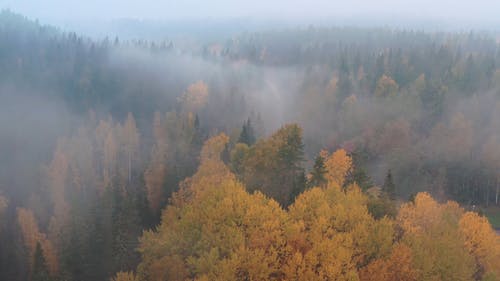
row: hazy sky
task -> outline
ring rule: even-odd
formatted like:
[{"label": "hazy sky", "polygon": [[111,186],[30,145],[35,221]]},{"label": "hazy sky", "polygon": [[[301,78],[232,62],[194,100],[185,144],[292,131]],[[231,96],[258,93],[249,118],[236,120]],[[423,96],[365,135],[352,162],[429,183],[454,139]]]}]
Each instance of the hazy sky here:
[{"label": "hazy sky", "polygon": [[169,20],[174,19],[200,19],[249,18],[260,19],[307,20],[328,19],[333,17],[342,18],[355,18],[372,17],[379,18],[390,17],[414,19],[448,21],[499,22],[500,0],[381,0],[250,0],[180,0],[176,1],[168,0],[0,0],[0,7],[5,8],[45,21],[77,19],[79,20],[128,18]]}]

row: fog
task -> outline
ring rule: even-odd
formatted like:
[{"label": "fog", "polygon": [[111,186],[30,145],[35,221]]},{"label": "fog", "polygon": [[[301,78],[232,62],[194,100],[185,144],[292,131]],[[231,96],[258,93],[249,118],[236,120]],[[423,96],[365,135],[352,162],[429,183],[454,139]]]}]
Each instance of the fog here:
[{"label": "fog", "polygon": [[[364,189],[382,186],[391,170],[398,199],[405,200],[418,191],[428,191],[439,200],[454,199],[466,206],[480,204],[486,207],[499,204],[500,170],[500,48],[498,32],[500,4],[496,1],[358,1],[181,1],[49,1],[0,0],[0,8],[11,9],[0,14],[0,196],[9,199],[8,217],[0,223],[16,225],[16,208],[32,209],[43,236],[57,244],[58,234],[51,222],[57,221],[67,238],[58,245],[67,280],[106,280],[118,270],[132,270],[137,264],[137,239],[141,231],[158,225],[161,211],[184,180],[197,170],[202,142],[220,133],[226,133],[230,139],[222,157],[239,179],[230,153],[242,139],[243,125],[251,122],[256,138],[263,142],[284,125],[296,122],[303,130],[304,156],[298,166],[308,175],[320,150],[345,149],[354,160],[354,172],[364,173],[359,184]],[[28,261],[23,255],[21,242],[7,243],[20,233],[15,226],[2,231],[0,226],[0,279],[26,280]],[[159,183],[156,208],[148,209],[151,182]],[[129,235],[126,246],[113,244],[116,232]],[[115,215],[121,219],[112,231],[106,227]],[[126,252],[123,259],[111,259],[117,250]],[[155,179],[151,180],[155,167],[165,167]],[[66,211],[76,219],[63,219]],[[276,178],[284,175],[271,169]]]},{"label": "fog", "polygon": [[418,0],[404,1],[392,0],[370,1],[359,0],[347,1],[307,0],[245,1],[216,0],[212,1],[190,0],[183,1],[133,0],[128,1],[110,0],[103,1],[97,0],[80,1],[74,0],[1,0],[0,8],[8,8],[34,18],[50,23],[57,23],[78,21],[108,20],[128,18],[146,20],[171,20],[230,19],[239,18],[263,20],[278,20],[305,23],[312,23],[324,21],[329,22],[340,19],[344,21],[349,20],[353,23],[373,20],[377,20],[383,23],[417,21],[435,21],[442,24],[451,24],[464,23],[494,27],[498,27],[499,21],[497,12],[500,8],[500,2],[493,0],[463,1],[440,0],[436,1],[428,0]]}]

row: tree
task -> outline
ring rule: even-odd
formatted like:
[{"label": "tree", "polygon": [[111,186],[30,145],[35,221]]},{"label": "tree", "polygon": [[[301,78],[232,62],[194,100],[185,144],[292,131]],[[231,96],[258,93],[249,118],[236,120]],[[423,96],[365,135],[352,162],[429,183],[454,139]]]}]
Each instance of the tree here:
[{"label": "tree", "polygon": [[49,272],[51,276],[55,276],[57,274],[59,265],[56,252],[51,242],[47,239],[45,234],[40,232],[35,218],[31,210],[21,208],[17,208],[17,221],[22,233],[25,246],[28,251],[28,257],[30,268],[30,273],[33,274],[35,269],[36,255],[37,245],[40,245],[41,250]]},{"label": "tree", "polygon": [[[323,188],[313,187],[298,195],[293,203],[285,210],[275,201],[258,192],[249,194],[220,158],[230,138],[222,134],[205,141],[200,157],[201,163],[197,172],[183,182],[162,215],[162,222],[156,229],[145,232],[140,240],[141,262],[137,269],[137,275],[122,273],[120,278],[136,278],[142,280],[281,280],[430,280],[469,280],[483,278],[495,278],[498,253],[498,242],[488,223],[474,214],[467,214],[454,202],[439,204],[427,193],[416,194],[414,202],[403,204],[396,220],[386,217],[375,219],[368,211],[368,198],[355,183],[342,188],[337,181],[330,182]],[[330,173],[341,174],[346,169],[341,165],[337,165],[338,170]],[[483,269],[480,275],[474,276],[476,268]]]},{"label": "tree", "polygon": [[414,203],[406,203],[401,206],[397,219],[397,221],[403,232],[402,242],[410,248],[412,252],[413,266],[418,274],[418,280],[473,280],[475,269],[474,260],[465,247],[458,225],[460,218],[463,214],[463,210],[456,203],[450,202],[443,204],[438,204],[428,193],[420,193],[416,195]]},{"label": "tree", "polygon": [[7,208],[9,203],[8,199],[1,195],[0,196],[0,235],[3,229],[4,215],[5,211]]},{"label": "tree", "polygon": [[109,281],[139,281],[139,280],[133,272],[119,272]]},{"label": "tree", "polygon": [[239,137],[238,142],[239,143],[243,143],[248,145],[249,146],[253,145],[255,143],[256,139],[253,127],[252,126],[251,121],[249,118],[243,125],[242,130]]},{"label": "tree", "polygon": [[230,161],[232,170],[236,175],[240,176],[240,177],[244,175],[245,168],[244,163],[246,158],[248,157],[249,149],[248,145],[244,143],[237,143],[231,151],[230,154]]},{"label": "tree", "polygon": [[289,208],[289,212],[291,227],[288,242],[294,249],[295,255],[290,262],[294,262],[295,270],[288,270],[291,274],[286,280],[350,280],[357,279],[358,268],[368,263],[371,259],[387,255],[390,251],[393,239],[393,224],[388,218],[376,222],[369,214],[366,207],[366,197],[356,185],[351,186],[344,190],[337,185],[333,184],[323,188],[311,188],[301,194]]},{"label": "tree", "polygon": [[326,176],[327,170],[325,166],[325,160],[321,154],[320,154],[316,157],[313,169],[310,174],[310,178],[308,184],[311,187],[322,187],[327,183]]},{"label": "tree", "polygon": [[326,177],[328,183],[335,184],[341,187],[343,187],[349,174],[351,173],[353,168],[352,165],[352,159],[347,153],[344,149],[339,149],[332,154],[328,156],[328,152],[322,152],[326,160],[325,165],[327,170]]},{"label": "tree", "polygon": [[33,271],[31,280],[34,281],[49,281],[53,280],[50,275],[48,269],[45,259],[43,255],[42,246],[41,248],[40,242],[37,242],[36,245],[35,253],[34,254]]},{"label": "tree", "polygon": [[392,201],[396,199],[396,188],[394,183],[393,180],[392,174],[390,168],[388,171],[382,187],[382,189]]},{"label": "tree", "polygon": [[342,57],[341,62],[339,74],[339,77],[337,85],[338,95],[337,93],[338,99],[338,100],[342,101],[346,98],[351,95],[352,85],[351,79],[349,74],[349,70],[345,57]]},{"label": "tree", "polygon": [[369,195],[369,198],[367,206],[370,213],[375,219],[380,219],[386,216],[392,218],[396,217],[397,213],[397,208],[396,203],[387,196],[387,194],[382,194],[379,187],[373,187],[366,191]]},{"label": "tree", "polygon": [[417,273],[413,267],[412,262],[412,253],[410,248],[402,244],[397,244],[392,250],[390,257],[386,259],[376,259],[360,271],[360,281],[398,281],[402,280],[409,281],[417,281]]},{"label": "tree", "polygon": [[203,108],[206,104],[208,100],[208,88],[207,84],[202,81],[198,81],[198,82],[191,84],[179,99],[178,99],[181,104],[184,111],[187,112],[196,113]]},{"label": "tree", "polygon": [[101,158],[99,160],[100,166],[102,183],[99,189],[102,194],[106,188],[110,188],[114,183],[116,176],[117,170],[116,172],[118,157],[118,145],[115,134],[113,126],[113,122],[111,118],[108,120],[100,120],[98,125],[95,130],[96,142],[96,149]]},{"label": "tree", "polygon": [[[497,171],[500,171],[500,139],[497,135],[493,135],[488,137],[485,143],[483,144],[481,152],[481,160],[485,165],[486,170],[493,175],[494,199],[495,204],[497,205],[499,204],[500,190],[500,173]],[[490,190],[488,189],[486,199],[486,204],[488,207],[489,201],[489,194]],[[489,188],[488,185],[486,188]]]},{"label": "tree", "polygon": [[487,218],[479,216],[477,213],[471,212],[466,212],[461,218],[459,222],[459,228],[465,239],[465,246],[476,262],[476,271],[474,275],[476,280],[484,280],[488,277],[493,279],[496,278],[500,278],[500,241],[498,236],[492,228],[487,219]]},{"label": "tree", "polygon": [[211,280],[234,280],[246,278],[264,280],[273,280],[275,272],[279,271],[279,256],[277,250],[283,243],[283,232],[284,212],[275,201],[267,198],[260,193],[249,195],[219,158],[228,140],[224,134],[207,140],[202,150],[199,170],[194,176],[183,183],[180,191],[174,195],[171,203],[162,214],[162,222],[156,231],[144,232],[139,250],[144,258],[138,268],[139,278],[151,280],[184,280],[188,278],[195,278]]},{"label": "tree", "polygon": [[144,173],[144,178],[147,198],[151,211],[155,213],[159,211],[164,198],[164,185],[167,172],[166,168],[167,162],[167,139],[166,132],[162,123],[161,116],[157,111],[154,118],[153,127],[155,142],[152,148],[150,162]]},{"label": "tree", "polygon": [[363,157],[364,155],[362,151],[358,150],[352,153],[351,152],[352,158],[352,167],[353,165],[352,171],[348,179],[347,183],[350,184],[355,183],[359,185],[361,189],[365,191],[373,187],[374,185],[371,178],[368,174],[364,166],[366,161]]},{"label": "tree", "polygon": [[[48,232],[50,239],[54,242],[59,250],[63,239],[63,230],[66,223],[67,223],[70,206],[67,202],[66,197],[68,193],[67,187],[69,179],[69,162],[65,150],[66,140],[63,139],[58,142],[53,158],[47,170],[47,175],[50,194],[52,200],[53,212],[49,225],[49,232]],[[30,221],[29,215],[23,211],[19,212],[25,221]],[[35,250],[35,246],[34,242],[30,242],[29,249]],[[38,232],[37,224],[29,223],[37,227],[36,230]]]},{"label": "tree", "polygon": [[[160,162],[156,159],[153,159],[148,169],[144,173],[144,177],[147,194],[147,197],[151,211],[155,212],[155,213],[159,211],[164,197],[163,186],[166,174],[166,168],[164,162]],[[155,149],[152,150],[152,155],[158,155],[158,151]]]},{"label": "tree", "polygon": [[133,115],[129,112],[125,123],[122,130],[122,137],[123,149],[126,155],[127,159],[127,183],[130,184],[132,179],[132,175],[133,161],[138,155],[139,141],[139,134],[137,131],[136,123]]},{"label": "tree", "polygon": [[375,93],[374,92],[375,97],[392,97],[396,96],[399,90],[399,86],[398,85],[391,77],[384,75],[382,75],[378,81],[376,86]]},{"label": "tree", "polygon": [[67,157],[64,151],[65,140],[60,140],[58,144],[54,153],[53,159],[48,168],[47,174],[48,176],[49,186],[51,194],[52,203],[54,207],[54,217],[59,220],[63,220],[66,216],[69,207],[66,201],[66,186],[68,182],[69,174],[69,165]]},{"label": "tree", "polygon": [[108,268],[104,268],[109,272],[115,272],[119,270],[131,270],[136,264],[139,257],[136,250],[139,244],[138,237],[142,234],[142,229],[138,210],[135,205],[135,198],[129,195],[124,195],[119,189],[115,189],[113,193],[114,200],[112,209],[111,220],[112,225],[111,234],[112,243],[110,243],[112,255],[111,266]]},{"label": "tree", "polygon": [[301,191],[305,188],[304,184],[303,169],[302,165],[303,157],[302,128],[295,124],[285,125],[269,138],[258,141],[255,145],[250,148],[248,155],[244,163],[245,170],[243,178],[246,185],[249,190],[260,190],[265,194],[275,199],[284,206],[289,204],[293,201],[292,190]]}]

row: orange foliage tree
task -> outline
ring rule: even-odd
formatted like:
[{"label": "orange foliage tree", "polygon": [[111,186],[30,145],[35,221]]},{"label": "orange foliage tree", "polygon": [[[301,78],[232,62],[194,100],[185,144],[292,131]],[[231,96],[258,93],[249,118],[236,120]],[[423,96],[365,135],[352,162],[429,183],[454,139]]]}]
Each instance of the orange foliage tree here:
[{"label": "orange foliage tree", "polygon": [[45,234],[40,232],[35,218],[31,210],[29,210],[22,208],[17,208],[17,218],[18,224],[21,230],[26,249],[28,250],[28,257],[30,266],[32,269],[35,255],[35,251],[38,243],[40,244],[44,257],[47,263],[48,269],[52,276],[56,275],[58,271],[58,261],[56,252],[50,240],[47,239]]},{"label": "orange foliage tree", "polygon": [[418,193],[414,201],[402,205],[396,220],[386,217],[376,219],[367,211],[368,198],[355,183],[345,187],[345,178],[352,167],[352,161],[345,151],[339,150],[331,155],[323,154],[330,162],[328,166],[329,177],[324,187],[314,187],[305,191],[285,210],[274,200],[257,191],[250,194],[220,158],[230,138],[222,134],[208,140],[202,148],[199,169],[194,175],[183,182],[179,191],[174,194],[170,205],[163,211],[161,224],[154,230],[146,231],[140,240],[139,250],[143,258],[137,269],[137,275],[130,273],[120,273],[114,280],[343,280],[416,280],[498,280],[499,240],[485,219],[474,213],[467,213],[454,202],[439,203],[426,193]]}]

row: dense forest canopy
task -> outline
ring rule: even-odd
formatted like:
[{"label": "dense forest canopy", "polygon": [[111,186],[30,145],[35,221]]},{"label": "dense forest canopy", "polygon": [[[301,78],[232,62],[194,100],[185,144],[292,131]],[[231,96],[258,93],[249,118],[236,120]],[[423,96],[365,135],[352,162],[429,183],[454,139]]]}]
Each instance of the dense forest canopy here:
[{"label": "dense forest canopy", "polygon": [[257,280],[500,280],[500,240],[482,213],[500,209],[500,35],[492,32],[436,32],[381,28],[337,27],[302,27],[241,33],[227,38],[204,36],[195,40],[93,39],[33,21],[8,11],[0,12],[0,280]]}]

